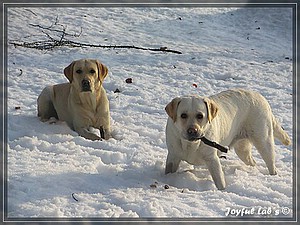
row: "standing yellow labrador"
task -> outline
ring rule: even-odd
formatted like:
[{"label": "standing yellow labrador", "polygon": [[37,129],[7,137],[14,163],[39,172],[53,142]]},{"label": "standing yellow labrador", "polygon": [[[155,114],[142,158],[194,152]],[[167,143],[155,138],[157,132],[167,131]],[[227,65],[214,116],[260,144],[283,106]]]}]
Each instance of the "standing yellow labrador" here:
[{"label": "standing yellow labrador", "polygon": [[53,86],[49,86],[44,89],[39,96],[37,101],[38,105],[38,116],[40,116],[42,121],[46,121],[52,117],[66,122],[70,128],[76,131],[81,136],[93,140],[109,139],[111,135],[110,128],[110,121],[109,102],[105,90],[102,86],[103,81],[108,73],[108,68],[97,60],[87,59],[83,59],[72,62],[69,66],[64,69],[64,73],[69,81],[69,83],[58,84]]},{"label": "standing yellow labrador", "polygon": [[168,150],[165,173],[172,173],[177,170],[181,159],[195,165],[206,164],[218,189],[225,189],[225,180],[224,175],[216,149],[205,144],[199,139],[203,136],[210,140],[218,142],[222,145],[233,147],[241,160],[247,165],[255,166],[255,162],[252,156],[251,149],[254,144],[266,164],[270,174],[273,175],[277,174],[275,164],[274,137],[278,139],[285,145],[289,145],[291,140],[275,118],[267,101],[263,96],[256,92],[243,90],[228,90],[207,98],[203,98],[196,96],[190,96],[173,99],[166,107],[166,111],[169,116],[166,129],[166,139]]}]

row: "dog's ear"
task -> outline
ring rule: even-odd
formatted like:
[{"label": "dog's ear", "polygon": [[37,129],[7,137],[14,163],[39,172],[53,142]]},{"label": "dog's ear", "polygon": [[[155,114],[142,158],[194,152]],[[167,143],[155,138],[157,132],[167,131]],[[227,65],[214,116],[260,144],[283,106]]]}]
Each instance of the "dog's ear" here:
[{"label": "dog's ear", "polygon": [[66,76],[70,83],[72,83],[73,77],[73,67],[75,63],[74,60],[71,64],[64,69],[64,75]]},{"label": "dog's ear", "polygon": [[108,74],[108,68],[98,60],[96,60],[96,62],[98,69],[98,79],[101,81],[103,81]]},{"label": "dog's ear", "polygon": [[173,121],[176,122],[177,114],[177,108],[181,100],[181,98],[177,97],[173,99],[165,108],[166,111],[169,117],[172,118]]},{"label": "dog's ear", "polygon": [[207,115],[209,123],[216,117],[218,110],[219,109],[216,103],[212,100],[208,98],[204,98],[203,100],[206,105],[208,113],[208,117]]}]

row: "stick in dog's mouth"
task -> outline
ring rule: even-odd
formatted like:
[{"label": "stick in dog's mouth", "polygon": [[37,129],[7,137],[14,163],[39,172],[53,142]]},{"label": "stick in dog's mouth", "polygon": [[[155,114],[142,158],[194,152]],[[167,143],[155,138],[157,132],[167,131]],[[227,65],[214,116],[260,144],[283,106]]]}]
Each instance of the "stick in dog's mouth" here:
[{"label": "stick in dog's mouth", "polygon": [[229,147],[225,146],[223,146],[217,143],[207,139],[205,136],[203,136],[196,139],[203,141],[204,144],[208,145],[217,149],[221,151],[222,152],[227,153],[229,149]]}]

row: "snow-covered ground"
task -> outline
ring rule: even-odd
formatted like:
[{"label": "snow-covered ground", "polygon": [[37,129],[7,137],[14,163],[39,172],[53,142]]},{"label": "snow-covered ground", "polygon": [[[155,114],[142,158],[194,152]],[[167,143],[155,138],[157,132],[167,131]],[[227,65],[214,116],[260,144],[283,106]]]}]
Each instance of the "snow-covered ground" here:
[{"label": "snow-covered ground", "polygon": [[[80,34],[80,37],[66,36],[69,40],[85,43],[108,45],[131,45],[154,48],[167,47],[184,54],[145,51],[132,49],[77,48],[64,47],[43,51],[8,45],[8,97],[7,101],[8,109],[8,191],[7,202],[8,218],[49,217],[99,218],[110,217],[132,218],[220,218],[242,216],[265,218],[291,218],[293,214],[293,146],[286,147],[276,141],[276,165],[280,173],[275,176],[270,176],[262,159],[254,148],[253,153],[258,165],[254,168],[244,165],[231,150],[221,162],[226,176],[227,187],[225,191],[217,190],[207,169],[182,163],[177,173],[165,175],[164,170],[167,151],[165,140],[165,128],[167,116],[163,108],[176,96],[190,94],[208,96],[230,88],[243,88],[257,90],[268,99],[275,115],[292,139],[293,116],[292,111],[293,76],[292,65],[292,8],[214,8],[204,7],[184,8],[142,7],[78,8],[70,6],[69,8],[30,8],[16,7],[8,8],[8,41],[36,41],[48,39],[43,31],[55,36],[58,32],[42,29],[34,25],[60,30],[65,26],[67,34]],[[74,60],[81,58],[97,58],[109,67],[109,74],[104,84],[110,102],[112,127],[114,138],[107,141],[91,141],[79,136],[62,121],[52,124],[41,122],[37,116],[36,99],[46,85],[67,82],[62,70]],[[126,78],[132,78],[132,83],[125,83]]]}]

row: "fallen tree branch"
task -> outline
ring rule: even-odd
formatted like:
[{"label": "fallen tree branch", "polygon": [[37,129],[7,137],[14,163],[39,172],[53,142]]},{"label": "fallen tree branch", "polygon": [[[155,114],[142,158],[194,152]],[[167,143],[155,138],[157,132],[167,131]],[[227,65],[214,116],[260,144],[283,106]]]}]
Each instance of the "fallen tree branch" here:
[{"label": "fallen tree branch", "polygon": [[[109,45],[93,44],[77,42],[66,39],[66,36],[79,37],[82,32],[82,28],[80,34],[70,34],[66,32],[66,27],[58,23],[58,19],[57,17],[55,23],[49,26],[50,27],[46,27],[39,25],[33,24],[29,24],[29,25],[37,28],[42,30],[41,32],[47,36],[47,40],[28,42],[14,41],[8,42],[16,47],[32,48],[40,50],[51,50],[55,48],[64,46],[71,47],[93,47],[102,48],[125,49],[134,49],[148,51],[164,52],[168,52],[178,54],[182,54],[182,52],[174,50],[169,49],[166,47],[155,48],[151,48],[141,47],[133,45]],[[48,32],[55,32],[55,37],[51,36]],[[55,26],[60,26],[60,29],[55,28]]]},{"label": "fallen tree branch", "polygon": [[[43,31],[44,30],[48,30],[53,32],[62,33],[62,37],[67,36],[80,37],[80,36],[82,33],[82,28],[81,26],[81,30],[79,34],[72,34],[66,33],[66,27],[63,26],[64,25],[58,24],[56,21],[55,24],[48,27],[44,27],[40,25],[36,24],[28,24],[31,26],[36,27],[42,29],[43,34],[44,33],[47,33]],[[58,25],[62,26],[63,29],[64,30],[60,30],[52,28],[54,25]]]},{"label": "fallen tree branch", "polygon": [[171,53],[182,54],[182,52],[174,50],[168,49],[167,47],[153,48],[140,47],[132,45],[101,45],[76,42],[68,40],[56,40],[52,38],[51,39],[50,41],[45,41],[25,42],[22,43],[18,42],[9,42],[16,47],[19,46],[19,47],[32,48],[40,50],[50,50],[55,48],[56,47],[61,47],[65,46],[74,47],[96,47],[103,48],[124,49],[134,49],[150,51],[170,52]]}]

